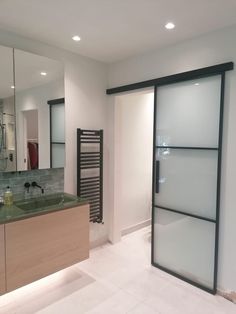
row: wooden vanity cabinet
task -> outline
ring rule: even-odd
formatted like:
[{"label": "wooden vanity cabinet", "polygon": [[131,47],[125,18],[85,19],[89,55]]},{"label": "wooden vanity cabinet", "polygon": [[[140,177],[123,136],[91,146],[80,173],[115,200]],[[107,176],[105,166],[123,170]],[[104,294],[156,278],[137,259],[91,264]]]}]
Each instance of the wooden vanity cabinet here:
[{"label": "wooden vanity cabinet", "polygon": [[6,286],[5,269],[5,244],[4,227],[5,227],[4,225],[0,225],[0,295],[5,293],[6,291]]},{"label": "wooden vanity cabinet", "polygon": [[7,280],[6,287],[7,292],[8,292],[37,280],[55,272],[79,262],[89,257],[89,205],[81,205],[81,206],[54,212],[5,224],[6,258],[6,276]]}]

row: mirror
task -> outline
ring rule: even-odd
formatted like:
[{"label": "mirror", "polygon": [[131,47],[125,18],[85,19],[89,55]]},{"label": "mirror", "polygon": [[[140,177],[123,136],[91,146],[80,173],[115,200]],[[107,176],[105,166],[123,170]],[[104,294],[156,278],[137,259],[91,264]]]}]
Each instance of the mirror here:
[{"label": "mirror", "polygon": [[52,136],[51,132],[52,128],[56,128],[59,132],[64,134],[64,110],[59,119],[53,116],[54,108],[52,111],[53,105],[49,104],[54,102],[59,99],[64,99],[64,69],[63,64],[58,61],[16,49],[0,47],[0,67],[1,73],[4,73],[4,78],[0,83],[0,159],[0,171],[19,171],[37,169],[46,169],[51,167],[64,167],[64,157],[65,145],[61,145],[58,158],[59,162],[52,164]]},{"label": "mirror", "polygon": [[[64,98],[64,67],[60,62],[27,52],[15,49],[14,51],[15,65],[15,100],[16,122],[17,163],[17,170],[45,169],[51,167],[51,136],[50,131],[52,127],[50,124],[50,113],[51,109],[48,102],[57,99]],[[58,120],[58,129],[64,134],[64,125]],[[55,167],[64,166],[62,157],[62,162]],[[60,153],[65,154],[62,150]]]}]

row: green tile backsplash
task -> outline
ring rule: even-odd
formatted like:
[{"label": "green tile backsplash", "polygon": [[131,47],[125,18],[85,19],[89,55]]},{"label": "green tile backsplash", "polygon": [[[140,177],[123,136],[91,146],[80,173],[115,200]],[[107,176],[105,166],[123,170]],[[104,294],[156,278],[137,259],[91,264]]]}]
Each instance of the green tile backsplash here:
[{"label": "green tile backsplash", "polygon": [[25,182],[31,183],[35,181],[44,188],[45,194],[49,194],[57,192],[64,192],[64,168],[57,168],[55,169],[45,169],[28,171],[16,172],[8,172],[4,173],[4,172],[0,173],[0,195],[3,194],[7,186],[9,186],[13,192],[14,200],[18,199],[31,197],[41,195],[41,192],[39,188],[34,188],[30,187],[29,193],[27,193],[24,187]]}]

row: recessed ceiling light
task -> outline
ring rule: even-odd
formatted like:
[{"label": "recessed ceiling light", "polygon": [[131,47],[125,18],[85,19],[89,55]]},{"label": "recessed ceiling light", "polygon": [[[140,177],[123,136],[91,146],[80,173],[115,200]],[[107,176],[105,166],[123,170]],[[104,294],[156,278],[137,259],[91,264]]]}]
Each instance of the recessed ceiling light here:
[{"label": "recessed ceiling light", "polygon": [[199,83],[196,83],[193,85],[198,86],[199,86]]},{"label": "recessed ceiling light", "polygon": [[76,35],[71,38],[75,41],[80,41],[82,39],[77,35]]},{"label": "recessed ceiling light", "polygon": [[46,72],[42,72],[40,73],[42,76],[46,76],[48,74]]},{"label": "recessed ceiling light", "polygon": [[170,30],[175,28],[175,24],[171,23],[173,22],[168,22],[165,26],[166,29]]},{"label": "recessed ceiling light", "polygon": [[16,87],[13,85],[10,87],[13,89]]}]

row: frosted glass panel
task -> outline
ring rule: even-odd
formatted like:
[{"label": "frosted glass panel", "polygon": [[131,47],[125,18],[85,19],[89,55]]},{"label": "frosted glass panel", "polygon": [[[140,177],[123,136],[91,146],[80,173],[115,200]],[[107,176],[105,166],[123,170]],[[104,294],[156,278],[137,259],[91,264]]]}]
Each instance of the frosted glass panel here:
[{"label": "frosted glass panel", "polygon": [[57,104],[59,105],[55,105],[51,106],[51,118],[52,138],[52,142],[65,142],[65,108],[64,104]]},{"label": "frosted glass panel", "polygon": [[215,76],[202,79],[182,82],[157,88],[157,113],[156,117],[157,133],[157,145],[178,146],[217,147],[218,145],[219,122],[220,104],[221,78],[220,76]]},{"label": "frosted glass panel", "polygon": [[64,167],[65,155],[65,145],[63,144],[52,144],[52,168],[55,168]]},{"label": "frosted glass panel", "polygon": [[159,194],[155,194],[155,205],[156,205],[182,211],[206,217],[215,219],[216,205],[217,173],[218,151],[205,150],[173,149],[166,148],[157,150],[156,157],[160,162],[159,189]]},{"label": "frosted glass panel", "polygon": [[159,209],[155,209],[154,232],[154,262],[161,266],[166,268],[195,282],[203,285],[209,288],[213,289],[215,241],[215,224],[213,223],[174,213]]}]

